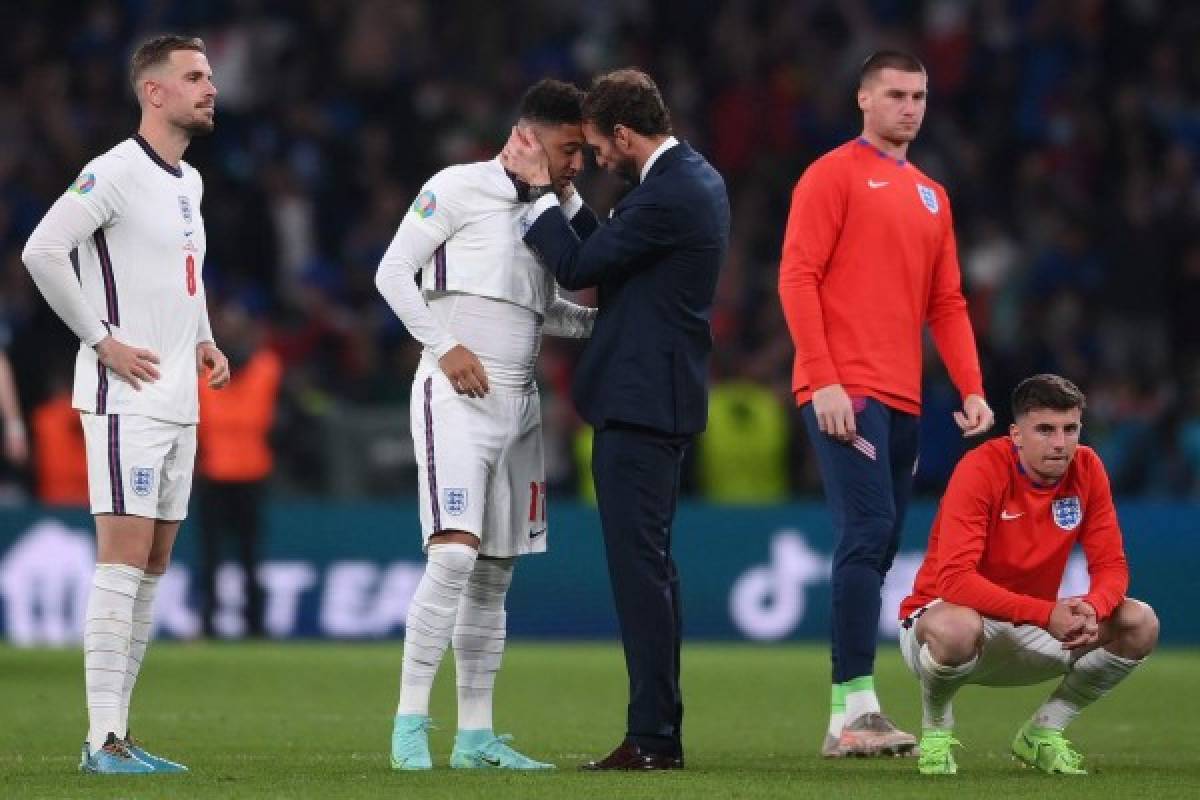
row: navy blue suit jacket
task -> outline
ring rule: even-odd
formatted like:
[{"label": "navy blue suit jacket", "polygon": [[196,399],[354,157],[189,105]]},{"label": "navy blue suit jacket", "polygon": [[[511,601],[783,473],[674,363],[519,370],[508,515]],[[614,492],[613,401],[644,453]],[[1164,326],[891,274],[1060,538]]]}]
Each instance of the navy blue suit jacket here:
[{"label": "navy blue suit jacket", "polygon": [[719,269],[729,246],[730,208],[723,179],[709,163],[684,142],[661,153],[644,180],[619,202],[607,224],[591,225],[592,212],[583,208],[570,225],[557,209],[546,210],[533,223],[523,238],[565,289],[599,287],[599,313],[575,374],[572,396],[581,415],[596,429],[615,422],[642,426],[671,434],[694,434],[706,428],[709,366],[712,343],[710,318]]}]

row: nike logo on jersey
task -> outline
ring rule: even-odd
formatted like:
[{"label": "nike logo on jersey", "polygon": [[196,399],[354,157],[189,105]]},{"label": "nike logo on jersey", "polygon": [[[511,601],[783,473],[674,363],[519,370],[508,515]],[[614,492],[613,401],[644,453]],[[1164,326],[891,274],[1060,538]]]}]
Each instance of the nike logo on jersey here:
[{"label": "nike logo on jersey", "polygon": [[868,178],[867,184],[870,189],[875,189],[884,187],[889,185],[889,181],[875,181]]},{"label": "nike logo on jersey", "polygon": [[529,538],[532,540],[546,533],[546,529],[544,528],[540,530],[529,532]]},{"label": "nike logo on jersey", "polygon": [[1001,519],[1005,521],[1009,521],[1017,519],[1024,515],[1025,512],[1011,513],[1006,510],[1002,510]]}]

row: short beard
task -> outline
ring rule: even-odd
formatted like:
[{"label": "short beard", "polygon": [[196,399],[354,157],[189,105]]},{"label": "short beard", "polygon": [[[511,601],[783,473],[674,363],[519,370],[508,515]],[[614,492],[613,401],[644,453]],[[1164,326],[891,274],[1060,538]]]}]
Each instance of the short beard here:
[{"label": "short beard", "polygon": [[193,116],[175,123],[176,127],[190,137],[206,135],[214,131],[215,125],[215,117],[199,116]]},{"label": "short beard", "polygon": [[215,120],[193,120],[180,126],[182,130],[192,137],[206,135],[212,133],[215,128]]},{"label": "short beard", "polygon": [[636,160],[632,157],[629,157],[618,160],[614,167],[613,172],[631,183],[637,185],[640,181],[640,175],[637,168]]}]

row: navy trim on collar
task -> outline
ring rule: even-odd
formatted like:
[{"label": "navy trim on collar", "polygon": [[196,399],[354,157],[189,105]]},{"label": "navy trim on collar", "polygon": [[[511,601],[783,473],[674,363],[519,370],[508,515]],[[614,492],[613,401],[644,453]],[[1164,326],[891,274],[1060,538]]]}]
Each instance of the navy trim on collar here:
[{"label": "navy trim on collar", "polygon": [[158,166],[176,178],[183,178],[183,168],[172,166],[158,155],[151,146],[139,133],[135,133],[133,137],[134,141],[139,145],[151,160],[155,162]]},{"label": "navy trim on collar", "polygon": [[[1016,467],[1020,475],[1025,478],[1032,487],[1039,490],[1049,490],[1054,489],[1062,483],[1062,477],[1057,481],[1047,484],[1036,481],[1025,469],[1020,459],[1018,450],[1013,444],[1012,452]],[[1063,477],[1065,478],[1065,472]]]},{"label": "navy trim on collar", "polygon": [[893,161],[900,166],[904,166],[906,163],[906,159],[896,159],[881,150],[864,137],[860,136],[855,140],[859,144],[868,147],[880,157]]}]

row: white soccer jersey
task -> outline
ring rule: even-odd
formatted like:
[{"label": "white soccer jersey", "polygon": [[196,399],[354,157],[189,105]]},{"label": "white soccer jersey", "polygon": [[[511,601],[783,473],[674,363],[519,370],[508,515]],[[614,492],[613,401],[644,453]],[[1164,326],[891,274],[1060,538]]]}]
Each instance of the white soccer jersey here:
[{"label": "white soccer jersey", "polygon": [[[460,316],[443,307],[437,316],[429,308],[464,294],[525,310],[535,328],[532,337],[519,336],[527,351],[515,353],[502,365],[488,363],[485,357],[493,348],[484,346],[478,354],[486,367],[523,370],[529,374],[519,385],[532,382],[532,371],[542,330],[549,334],[576,338],[588,336],[597,310],[576,305],[558,297],[554,276],[544,269],[523,240],[528,203],[519,202],[514,183],[498,160],[448,167],[427,182],[408,211],[381,262],[376,279],[377,287],[412,334],[435,361],[459,343],[475,349],[464,339]],[[562,212],[571,218],[583,205],[577,194],[563,206]],[[498,321],[483,336],[503,336],[515,329]],[[510,315],[497,310],[496,316],[512,321]],[[420,292],[412,279],[420,271]],[[523,320],[512,323],[523,329]]]},{"label": "white soccer jersey", "polygon": [[85,208],[95,224],[95,231],[73,251],[72,258],[85,298],[115,339],[132,346],[148,348],[159,356],[160,378],[135,390],[100,364],[93,348],[82,342],[76,361],[73,403],[77,409],[98,414],[134,414],[177,423],[198,422],[196,343],[210,338],[202,273],[206,242],[201,209],[203,186],[199,173],[185,162],[177,169],[160,158],[143,138],[135,135],[89,163],[65,197]]},{"label": "white soccer jersey", "polygon": [[493,160],[449,167],[438,173],[426,183],[401,225],[402,232],[426,238],[431,254],[422,272],[421,287],[426,294],[437,291],[458,291],[515,303],[543,316],[556,295],[553,275],[541,267],[532,251],[524,244],[522,220],[529,206],[517,202],[515,185],[498,160]]}]

